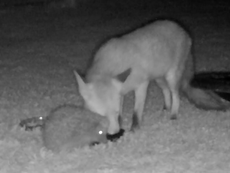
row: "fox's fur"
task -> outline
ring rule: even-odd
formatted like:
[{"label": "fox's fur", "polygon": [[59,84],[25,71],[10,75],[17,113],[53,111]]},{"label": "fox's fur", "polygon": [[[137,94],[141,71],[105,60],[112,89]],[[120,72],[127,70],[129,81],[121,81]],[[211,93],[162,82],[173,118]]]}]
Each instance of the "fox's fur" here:
[{"label": "fox's fur", "polygon": [[107,116],[110,122],[108,133],[113,134],[119,131],[119,124],[118,119],[122,112],[123,96],[129,92],[134,90],[135,94],[135,105],[131,130],[139,128],[142,117],[147,90],[148,85],[151,80],[155,80],[162,90],[165,101],[165,108],[170,111],[171,117],[174,120],[177,116],[180,104],[179,91],[185,95],[192,102],[199,107],[206,109],[212,109],[225,110],[226,107],[219,98],[212,93],[208,93],[204,90],[191,88],[190,81],[194,74],[194,64],[191,52],[192,44],[192,40],[188,33],[179,25],[176,22],[168,20],[159,20],[140,28],[120,37],[112,38],[99,48],[90,67],[87,72],[85,81],[75,72],[79,87],[79,91],[83,98],[88,109],[104,116]]}]

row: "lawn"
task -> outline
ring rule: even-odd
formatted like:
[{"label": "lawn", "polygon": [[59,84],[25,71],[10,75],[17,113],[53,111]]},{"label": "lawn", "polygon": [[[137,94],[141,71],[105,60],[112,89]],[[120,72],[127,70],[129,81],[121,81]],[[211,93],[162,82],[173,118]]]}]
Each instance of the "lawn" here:
[{"label": "lawn", "polygon": [[230,169],[230,112],[206,111],[200,110],[196,108],[183,97],[181,101],[180,115],[177,120],[171,121],[167,112],[162,112],[163,98],[160,89],[152,82],[149,87],[144,114],[144,121],[141,129],[135,133],[129,133],[134,98],[132,92],[125,97],[123,121],[126,132],[124,136],[114,144],[110,142],[105,145],[99,145],[93,148],[86,147],[67,154],[55,154],[45,149],[42,145],[40,129],[28,132],[18,126],[20,120],[30,117],[47,116],[52,109],[63,103],[82,104],[82,99],[78,92],[78,87],[73,74],[74,69],[85,72],[88,61],[97,47],[107,38],[128,31],[145,22],[162,16],[178,20],[186,26],[194,39],[194,55],[196,62],[196,71],[227,71],[230,66],[230,26],[228,13],[229,9],[226,4],[215,4],[215,8],[212,4],[193,4],[165,2],[155,2],[155,4],[142,4],[118,1],[114,5],[111,1],[103,4],[93,4],[85,6],[80,6],[74,9],[52,9],[44,7],[34,7],[30,6],[1,9],[0,14],[1,21],[0,32],[0,144],[0,172],[13,173],[25,172],[32,173],[54,173],[98,172],[113,173],[131,172],[174,173],[227,173]]}]

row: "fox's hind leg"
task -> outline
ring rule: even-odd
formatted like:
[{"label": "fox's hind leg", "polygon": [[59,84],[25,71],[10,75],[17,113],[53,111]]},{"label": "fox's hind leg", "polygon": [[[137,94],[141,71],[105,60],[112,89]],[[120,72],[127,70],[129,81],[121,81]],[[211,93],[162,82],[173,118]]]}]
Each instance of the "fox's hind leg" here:
[{"label": "fox's hind leg", "polygon": [[160,78],[156,79],[156,82],[158,85],[162,90],[162,91],[164,98],[164,105],[163,109],[166,110],[168,110],[168,112],[171,108],[171,92],[168,86],[168,85],[167,81],[163,78]]},{"label": "fox's hind leg", "polygon": [[171,70],[173,71],[170,71],[166,77],[166,80],[168,84],[169,89],[171,93],[171,102],[172,100],[171,107],[171,115],[170,119],[177,119],[177,117],[179,110],[180,105],[179,88],[179,84],[180,76],[181,76],[179,72],[177,73],[175,69],[175,71]]},{"label": "fox's hind leg", "polygon": [[132,122],[131,131],[135,131],[133,130],[140,128],[140,124],[142,121],[142,116],[144,108],[146,96],[148,86],[149,82],[150,81],[145,81],[147,82],[142,83],[139,87],[135,89],[135,100],[134,111],[132,119]]}]

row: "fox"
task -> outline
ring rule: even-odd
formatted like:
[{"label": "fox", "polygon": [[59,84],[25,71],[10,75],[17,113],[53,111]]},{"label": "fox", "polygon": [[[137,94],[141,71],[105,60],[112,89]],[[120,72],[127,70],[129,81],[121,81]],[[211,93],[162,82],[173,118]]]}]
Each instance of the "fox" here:
[{"label": "fox", "polygon": [[224,111],[228,108],[220,98],[211,91],[207,91],[191,86],[190,82],[194,76],[195,70],[195,65],[192,53],[192,39],[189,33],[176,21],[165,19],[160,19],[145,25],[125,34],[111,38],[99,47],[93,57],[93,60],[86,72],[85,78],[81,77],[75,69],[74,73],[78,86],[79,94],[83,97],[85,108],[90,110],[108,118],[110,124],[108,128],[108,134],[115,134],[120,130],[124,96],[133,90],[135,96],[134,111],[132,117],[131,131],[139,130],[143,117],[142,118],[149,83],[154,80],[161,89],[164,97],[164,104],[163,109],[169,111],[170,115],[170,119],[176,119],[179,112],[181,94],[189,99],[188,100],[199,108],[207,110],[219,110]]}]

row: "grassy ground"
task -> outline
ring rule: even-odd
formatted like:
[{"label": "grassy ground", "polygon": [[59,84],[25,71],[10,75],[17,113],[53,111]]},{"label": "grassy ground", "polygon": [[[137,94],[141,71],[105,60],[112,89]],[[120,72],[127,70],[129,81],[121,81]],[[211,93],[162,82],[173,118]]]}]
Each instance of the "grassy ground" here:
[{"label": "grassy ground", "polygon": [[[100,145],[93,148],[76,149],[73,153],[56,155],[42,147],[39,129],[28,133],[16,126],[21,119],[37,116],[46,116],[50,110],[60,104],[67,103],[81,104],[82,100],[78,94],[76,82],[72,72],[74,68],[84,71],[88,60],[99,43],[109,36],[123,32],[151,19],[163,16],[178,19],[187,26],[194,37],[196,63],[197,71],[228,70],[230,62],[230,44],[229,19],[227,15],[228,6],[218,3],[215,8],[208,4],[202,6],[192,4],[188,5],[181,3],[160,3],[151,5],[137,4],[123,6],[119,0],[115,6],[112,2],[103,6],[94,4],[89,7],[80,7],[71,10],[24,7],[9,9],[1,9],[0,14],[1,19],[0,36],[0,148],[0,172],[56,173],[89,172],[143,172],[166,173],[194,173],[229,172],[230,150],[230,119],[229,112],[203,111],[196,108],[184,99],[182,101],[179,119],[175,121],[170,121],[166,113],[162,113],[163,98],[160,91],[152,82],[150,86],[145,108],[143,128],[135,134],[127,133],[116,143],[110,143],[106,145]],[[133,95],[129,94],[126,98],[124,109],[124,127],[128,132],[133,106]]]}]

